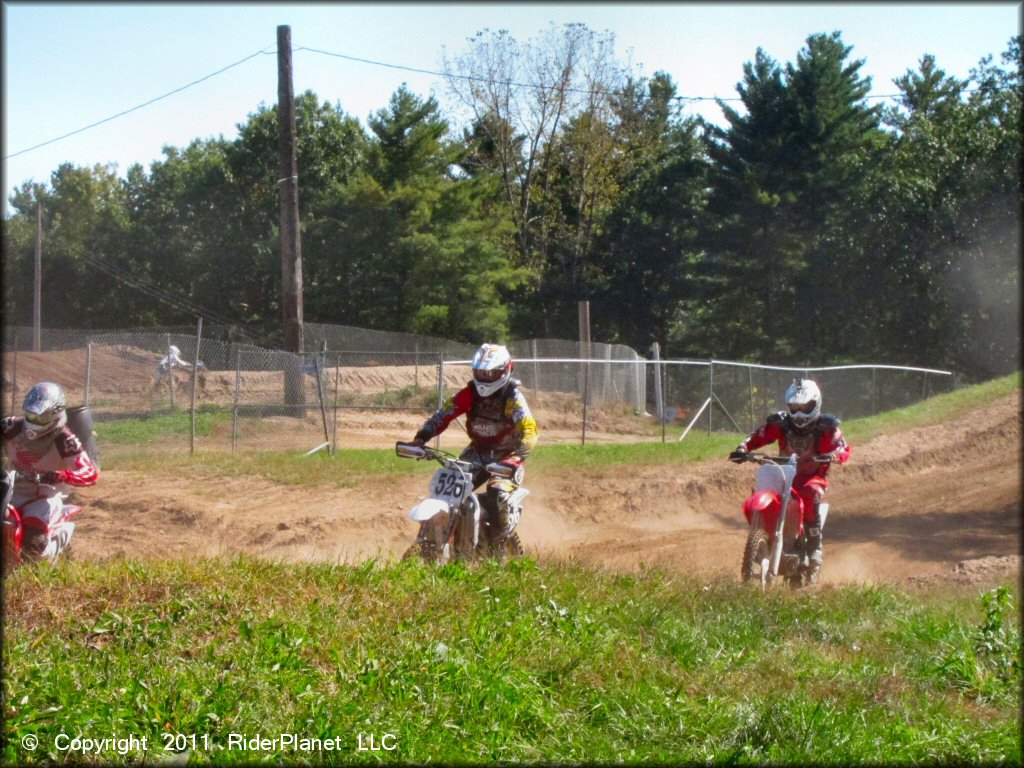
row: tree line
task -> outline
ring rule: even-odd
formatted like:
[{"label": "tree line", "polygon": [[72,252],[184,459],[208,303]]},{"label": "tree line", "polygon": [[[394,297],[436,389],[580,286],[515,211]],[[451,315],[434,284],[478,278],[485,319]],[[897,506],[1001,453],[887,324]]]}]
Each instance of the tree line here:
[{"label": "tree line", "polygon": [[[1019,265],[1021,197],[1021,37],[1012,38],[997,64],[987,55],[964,81],[947,75],[927,53],[893,84],[899,94],[889,103],[871,103],[868,80],[838,32],[810,35],[793,62],[781,64],[759,48],[736,86],[742,110],[721,101],[722,126],[686,115],[670,75],[639,76],[615,57],[613,36],[572,23],[520,43],[504,31],[483,30],[443,68],[456,106],[446,115],[435,100],[401,88],[363,124],[309,90],[296,98],[305,319],[313,321],[420,333],[470,342],[532,337],[576,338],[579,300],[590,301],[593,338],[677,357],[712,357],[793,365],[868,362],[948,367],[973,380],[1019,369]],[[30,324],[37,202],[42,205],[45,261],[43,316],[46,327],[125,327],[189,323],[200,306],[265,338],[275,338],[281,323],[277,107],[260,105],[232,138],[196,139],[185,148],[167,147],[148,170],[133,164],[122,178],[113,166],[59,166],[47,185],[28,181],[13,191],[4,225],[4,315],[9,323]],[[150,285],[183,301],[156,301]]]}]

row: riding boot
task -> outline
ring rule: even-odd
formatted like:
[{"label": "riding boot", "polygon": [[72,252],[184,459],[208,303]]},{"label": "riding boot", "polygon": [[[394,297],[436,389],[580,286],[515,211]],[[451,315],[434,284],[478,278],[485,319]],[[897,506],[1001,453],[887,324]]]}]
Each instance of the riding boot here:
[{"label": "riding boot", "polygon": [[814,512],[814,517],[806,529],[806,548],[808,560],[807,584],[815,584],[819,581],[823,560],[822,530],[820,525],[819,506],[816,502]]}]

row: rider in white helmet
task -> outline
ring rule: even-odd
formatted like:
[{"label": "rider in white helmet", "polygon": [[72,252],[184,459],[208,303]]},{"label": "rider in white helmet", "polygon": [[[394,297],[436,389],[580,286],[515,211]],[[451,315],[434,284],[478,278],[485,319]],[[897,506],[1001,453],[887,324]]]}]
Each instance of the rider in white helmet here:
[{"label": "rider in white helmet", "polygon": [[421,446],[442,432],[459,416],[466,415],[466,429],[471,442],[462,453],[462,458],[476,460],[483,466],[495,460],[516,469],[515,482],[494,477],[482,472],[473,480],[476,487],[488,481],[488,491],[483,498],[485,531],[493,543],[507,533],[508,515],[507,501],[516,484],[522,484],[524,462],[538,440],[537,427],[518,380],[511,378],[512,362],[508,349],[501,345],[485,343],[476,352],[472,361],[472,381],[452,396],[430,417],[416,434],[413,442]]},{"label": "rider in white helmet", "polygon": [[[160,386],[166,379],[173,377],[173,368],[182,368],[186,370],[192,370],[192,364],[182,358],[180,350],[177,346],[171,344],[168,348],[168,354],[163,357],[157,366],[157,373],[156,380],[154,384],[154,390]],[[199,375],[199,380],[201,388],[205,388],[205,377],[206,367],[202,361],[197,361],[196,368]]]},{"label": "rider in white helmet", "polygon": [[157,367],[157,381],[159,382],[170,376],[173,368],[180,367],[190,371],[193,365],[181,358],[180,348],[171,344],[168,348],[168,354],[162,358]]},{"label": "rider in white helmet", "polygon": [[804,508],[804,527],[807,533],[807,553],[810,565],[808,581],[813,584],[818,581],[823,560],[822,538],[819,505],[828,487],[827,476],[831,462],[846,463],[850,455],[850,448],[839,427],[841,421],[833,415],[822,413],[822,395],[816,383],[809,379],[795,378],[785,393],[787,410],[771,414],[763,425],[744,440],[729,457],[735,461],[741,461],[744,453],[778,441],[780,455],[787,456],[795,454],[799,456],[793,488],[802,497]]},{"label": "rider in white helmet", "polygon": [[62,386],[52,382],[39,382],[28,391],[23,402],[23,416],[5,416],[0,427],[8,466],[17,471],[12,502],[27,517],[35,517],[47,524],[52,515],[59,513],[69,487],[84,487],[95,485],[99,471],[76,435],[67,427],[66,398]]}]

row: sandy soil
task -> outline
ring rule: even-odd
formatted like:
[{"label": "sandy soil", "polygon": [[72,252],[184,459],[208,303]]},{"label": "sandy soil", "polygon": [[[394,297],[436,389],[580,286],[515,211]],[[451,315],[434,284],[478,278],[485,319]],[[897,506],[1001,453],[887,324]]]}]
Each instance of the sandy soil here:
[{"label": "sandy soil", "polygon": [[[970,584],[1020,576],[1021,400],[1015,394],[956,423],[882,437],[854,447],[851,463],[832,471],[831,512],[825,532],[824,583],[925,581],[942,578]],[[416,534],[405,513],[426,491],[428,475],[373,479],[347,489],[296,489],[253,479],[220,478],[213,485],[159,484],[141,473],[107,469],[96,487],[77,493],[85,507],[75,537],[76,558],[100,558],[112,556],[163,557],[246,552],[288,560],[354,561],[372,556],[395,557],[405,550]],[[531,492],[519,531],[529,552],[540,558],[571,558],[613,569],[633,569],[654,566],[711,576],[737,577],[747,529],[739,508],[753,481],[752,468],[717,460],[676,467],[607,468],[584,473],[526,472]],[[381,425],[394,441],[398,424]]]}]

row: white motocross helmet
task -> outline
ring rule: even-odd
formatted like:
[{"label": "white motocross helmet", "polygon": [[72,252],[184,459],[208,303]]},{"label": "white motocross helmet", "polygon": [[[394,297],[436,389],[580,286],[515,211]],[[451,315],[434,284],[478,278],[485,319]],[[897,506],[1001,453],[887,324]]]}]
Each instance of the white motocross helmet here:
[{"label": "white motocross helmet", "polygon": [[177,346],[171,345],[168,350],[170,356],[175,358],[180,357],[180,351]]},{"label": "white motocross helmet", "polygon": [[785,393],[785,397],[791,421],[798,430],[805,430],[812,426],[819,418],[821,411],[822,399],[820,390],[816,383],[809,379],[795,378]]},{"label": "white motocross helmet", "polygon": [[501,345],[484,343],[475,354],[472,361],[473,383],[479,395],[483,397],[488,397],[501,389],[510,380],[512,368],[512,360],[507,348]]},{"label": "white motocross helmet", "polygon": [[28,440],[36,440],[52,433],[64,426],[67,422],[65,393],[61,386],[52,382],[42,382],[33,386],[24,397],[23,408],[25,421],[23,431]]}]

